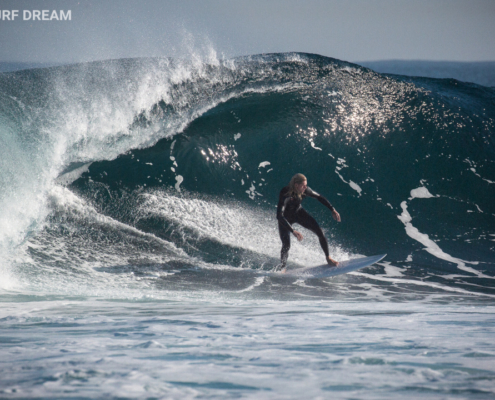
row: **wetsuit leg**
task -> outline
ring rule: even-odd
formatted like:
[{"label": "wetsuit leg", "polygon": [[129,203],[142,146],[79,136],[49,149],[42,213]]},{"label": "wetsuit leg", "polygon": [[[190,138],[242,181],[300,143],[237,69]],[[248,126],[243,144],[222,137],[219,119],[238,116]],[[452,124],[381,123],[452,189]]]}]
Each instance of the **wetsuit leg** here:
[{"label": "wetsuit leg", "polygon": [[320,244],[324,252],[327,257],[329,256],[329,252],[328,243],[319,225],[315,219],[306,211],[302,208],[297,211],[297,223],[298,223],[305,228],[310,230],[318,236]]},{"label": "wetsuit leg", "polygon": [[288,257],[290,246],[290,236],[291,232],[284,226],[280,223],[278,224],[280,237],[282,242],[281,257],[282,269],[286,265]]}]

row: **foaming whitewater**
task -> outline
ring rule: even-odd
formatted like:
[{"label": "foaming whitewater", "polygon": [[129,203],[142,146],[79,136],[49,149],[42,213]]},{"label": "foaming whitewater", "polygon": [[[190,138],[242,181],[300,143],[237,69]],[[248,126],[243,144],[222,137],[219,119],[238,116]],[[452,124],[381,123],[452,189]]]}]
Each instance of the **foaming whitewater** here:
[{"label": "foaming whitewater", "polygon": [[142,118],[160,101],[167,101],[170,88],[177,84],[200,78],[206,65],[197,63],[177,63],[171,66],[172,60],[147,60],[141,61],[121,60],[123,61],[87,64],[2,75],[2,89],[3,111],[1,128],[4,153],[2,160],[2,195],[1,246],[4,272],[7,274],[24,241],[42,228],[50,212],[48,202],[59,183],[67,183],[76,178],[95,160],[111,159],[132,148],[151,145],[162,137],[176,133],[188,122],[188,118],[172,118],[165,123],[165,127],[151,124],[131,130],[133,123]]},{"label": "foaming whitewater", "polygon": [[[209,57],[190,59],[123,59],[0,74],[0,301],[0,361],[0,394],[6,398],[205,398],[416,398],[427,393],[430,398],[493,398],[495,380],[493,335],[495,255],[495,90],[458,81],[382,75],[363,67],[326,57],[301,53],[271,54],[220,60],[211,51]],[[329,199],[343,217],[337,224],[324,206],[310,198],[302,204],[319,221],[329,242],[331,255],[338,260],[388,253],[383,262],[359,271],[327,279],[307,279],[268,274],[279,262],[281,245],[275,215],[279,191],[297,171],[306,174],[309,186]],[[292,241],[288,269],[320,264],[325,260],[316,237],[303,229],[304,242]]]}]

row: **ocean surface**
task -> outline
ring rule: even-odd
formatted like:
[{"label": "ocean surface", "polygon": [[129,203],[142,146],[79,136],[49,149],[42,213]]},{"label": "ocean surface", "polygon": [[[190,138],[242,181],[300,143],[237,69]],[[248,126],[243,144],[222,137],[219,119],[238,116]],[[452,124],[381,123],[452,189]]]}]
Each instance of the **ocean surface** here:
[{"label": "ocean surface", "polygon": [[[495,88],[455,80],[384,75],[354,64],[312,54],[284,53],[220,60],[215,57],[182,59],[127,59],[0,73],[0,398],[75,399],[117,398],[122,399],[319,399],[494,399],[495,387]],[[305,279],[265,274],[278,264],[281,245],[275,215],[279,190],[298,172],[307,175],[309,187],[327,197],[341,214],[342,223],[335,222],[327,208],[311,198],[302,203],[324,228],[333,258],[342,260],[387,253],[385,260],[357,272],[326,279]],[[288,269],[321,264],[325,260],[316,237],[303,229],[304,242],[293,240]]]},{"label": "ocean surface", "polygon": [[367,67],[377,72],[390,74],[438,78],[453,78],[465,82],[470,82],[485,86],[495,87],[495,61],[473,62],[432,61],[410,60],[383,60],[381,61],[372,61],[358,62],[359,65]]}]

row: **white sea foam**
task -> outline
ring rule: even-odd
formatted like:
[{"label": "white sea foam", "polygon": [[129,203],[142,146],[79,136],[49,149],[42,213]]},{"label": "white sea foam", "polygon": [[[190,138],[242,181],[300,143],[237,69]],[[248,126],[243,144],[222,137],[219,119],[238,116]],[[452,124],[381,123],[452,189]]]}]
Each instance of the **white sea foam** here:
[{"label": "white sea foam", "polygon": [[177,183],[175,184],[175,188],[179,193],[180,191],[180,186],[184,179],[181,175],[177,175],[176,177],[176,181]]},{"label": "white sea foam", "polygon": [[349,186],[356,191],[357,191],[360,196],[362,191],[362,190],[360,186],[351,180],[349,182]]},{"label": "white sea foam", "polygon": [[[367,277],[374,280],[386,282],[393,283],[398,286],[409,285],[413,287],[418,286],[428,287],[437,290],[439,293],[444,292],[450,292],[468,296],[484,297],[491,298],[495,299],[495,295],[487,293],[480,293],[472,292],[462,288],[445,285],[438,283],[417,280],[383,276],[379,275],[370,275],[365,272],[355,271],[354,274]],[[448,275],[441,276],[446,279],[450,279]]]},{"label": "white sea foam", "polygon": [[[407,202],[403,201],[401,204],[402,214],[397,217],[405,225],[405,229],[408,236],[424,245],[426,251],[438,258],[456,264],[459,269],[471,273],[480,277],[494,279],[493,277],[488,276],[473,268],[466,266],[466,263],[477,264],[477,262],[473,262],[465,261],[447,254],[440,248],[438,244],[431,240],[427,234],[422,233],[415,227],[411,224],[412,218],[408,211]],[[423,196],[425,195],[429,197],[424,191],[418,193]]]},{"label": "white sea foam", "polygon": [[361,188],[358,184],[352,181],[353,180],[346,181],[340,172],[343,168],[348,168],[348,165],[346,165],[346,160],[341,158],[340,157],[337,161],[338,166],[335,168],[335,172],[344,183],[348,184],[351,188],[357,192],[360,197],[361,195],[362,190]]},{"label": "white sea foam", "polygon": [[12,398],[52,398],[67,397],[68,390],[80,397],[92,397],[103,392],[110,397],[149,397],[177,399],[242,397],[251,399],[352,397],[361,399],[392,398],[400,391],[405,399],[417,399],[417,389],[426,387],[440,397],[453,387],[470,392],[476,390],[490,397],[495,393],[486,377],[495,374],[493,360],[495,349],[490,337],[493,333],[493,306],[474,306],[465,302],[425,305],[418,302],[345,302],[334,299],[323,301],[282,301],[178,298],[165,301],[122,302],[87,299],[83,300],[56,300],[5,304],[0,311],[4,336],[17,339],[0,348],[0,358],[9,360],[9,367],[3,370],[0,396]]},{"label": "white sea foam", "polygon": [[388,277],[400,277],[404,276],[403,272],[407,272],[405,268],[399,268],[386,261],[383,261],[379,264],[384,267],[385,271],[385,275]]},{"label": "white sea foam", "polygon": [[439,196],[435,196],[430,193],[427,188],[423,187],[421,187],[411,190],[410,195],[411,196],[410,199],[411,200],[415,198],[430,198],[437,197]]},{"label": "white sea foam", "polygon": [[239,291],[239,293],[241,293],[251,291],[255,288],[259,286],[264,283],[265,277],[263,276],[261,276],[256,278],[254,283],[246,288]]}]

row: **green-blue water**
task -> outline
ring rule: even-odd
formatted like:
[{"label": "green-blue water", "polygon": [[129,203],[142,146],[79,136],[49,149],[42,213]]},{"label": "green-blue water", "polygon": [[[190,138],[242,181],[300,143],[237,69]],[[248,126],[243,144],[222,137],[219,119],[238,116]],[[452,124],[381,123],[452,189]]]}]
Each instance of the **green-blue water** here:
[{"label": "green-blue water", "polygon": [[[3,398],[418,398],[491,398],[495,394],[493,358],[495,249],[495,89],[457,81],[382,75],[356,65],[316,55],[289,53],[197,62],[163,59],[119,60],[0,74],[0,300],[0,393]],[[341,260],[366,255],[388,253],[384,261],[358,272],[319,281],[260,274],[279,263],[280,245],[275,214],[278,192],[297,171],[306,174],[309,186],[329,199],[343,217],[337,224],[325,207],[309,198],[302,205],[317,219],[325,231],[333,258]],[[321,264],[325,260],[316,238],[304,230],[305,241],[292,244],[288,268]]]}]

